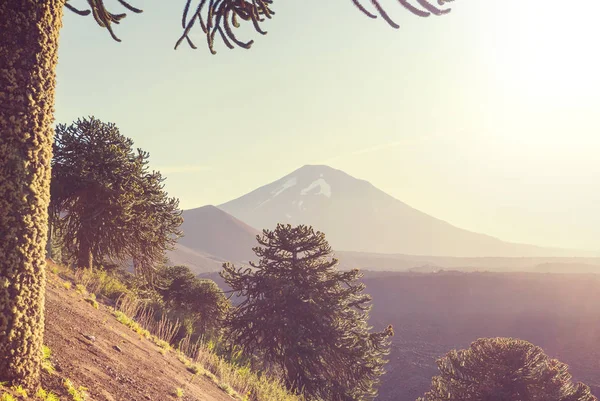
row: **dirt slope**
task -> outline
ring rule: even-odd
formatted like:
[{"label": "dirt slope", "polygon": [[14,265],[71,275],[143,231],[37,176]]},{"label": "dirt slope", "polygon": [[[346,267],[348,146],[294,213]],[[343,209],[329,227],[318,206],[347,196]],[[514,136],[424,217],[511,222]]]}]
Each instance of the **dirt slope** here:
[{"label": "dirt slope", "polygon": [[[68,378],[76,385],[88,388],[88,401],[116,401],[171,400],[177,399],[173,394],[176,388],[184,389],[184,396],[178,400],[195,401],[229,401],[233,399],[204,377],[192,375],[172,353],[162,355],[159,348],[148,340],[139,336],[114,318],[107,307],[101,304],[97,310],[85,301],[82,296],[72,289],[64,289],[62,280],[53,274],[49,274],[46,303],[46,327],[45,344],[53,350],[51,359],[57,370],[55,375],[43,374],[42,387],[59,395],[65,400],[69,399],[63,385],[64,380]],[[95,341],[90,341],[86,336],[93,336]]]}]

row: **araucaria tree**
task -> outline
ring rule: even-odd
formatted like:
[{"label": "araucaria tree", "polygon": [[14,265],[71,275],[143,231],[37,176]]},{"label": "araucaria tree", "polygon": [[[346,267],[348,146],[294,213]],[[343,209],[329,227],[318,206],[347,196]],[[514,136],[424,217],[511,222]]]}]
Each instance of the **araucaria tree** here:
[{"label": "araucaria tree", "polygon": [[[43,335],[43,315],[45,276],[44,248],[46,243],[50,180],[50,168],[53,132],[52,126],[59,31],[62,25],[64,7],[82,16],[91,14],[99,25],[107,29],[113,38],[118,40],[112,28],[125,17],[125,13],[114,13],[107,10],[103,0],[87,0],[91,9],[81,10],[65,0],[2,0],[0,6],[0,380],[33,388],[38,383]],[[196,23],[202,29],[212,51],[215,35],[219,34],[227,46],[251,47],[252,41],[242,42],[234,34],[234,29],[244,22],[264,34],[260,24],[265,18],[271,18],[273,0],[200,0],[194,5],[188,0],[184,7],[182,22],[183,32],[178,44],[185,40],[191,47],[195,47],[190,39],[191,29]],[[408,0],[400,0],[401,4],[412,13],[421,16],[444,14],[448,11],[434,6],[427,0],[415,0],[419,7],[409,4]],[[393,23],[377,1],[371,0],[378,14],[382,15],[389,23]],[[137,13],[142,12],[124,0],[117,0],[124,9]],[[358,0],[351,0],[362,12],[372,18],[377,16],[362,6]],[[440,5],[449,0],[437,0]]]},{"label": "araucaria tree", "polygon": [[361,277],[359,270],[339,271],[335,268],[338,261],[330,256],[332,251],[323,234],[305,226],[278,225],[274,231],[264,230],[262,236],[256,236],[260,246],[253,249],[260,259],[259,263],[251,263],[253,268],[237,268],[231,264],[225,264],[221,275],[226,282],[241,298],[242,302],[232,310],[227,325],[229,337],[248,354],[258,357],[265,368],[280,374],[290,389],[301,391],[310,399],[338,401],[371,400],[376,396],[379,377],[383,374],[390,343],[389,338],[393,333],[391,326],[381,332],[371,332],[367,322],[371,297],[363,292],[365,286],[357,280]]},{"label": "araucaria tree", "polygon": [[477,339],[468,349],[458,351],[453,350],[437,362],[440,374],[432,379],[431,390],[416,401],[462,401],[466,400],[481,401],[598,401],[590,392],[589,387],[581,383],[573,383],[566,364],[547,356],[542,349],[526,341],[508,338]]},{"label": "araucaria tree", "polygon": [[132,140],[123,136],[115,125],[92,118],[81,119],[69,126],[62,124],[57,126],[55,143],[53,149],[50,218],[53,228],[60,232],[63,253],[75,261],[77,266],[92,268],[101,257],[108,258],[113,262],[133,258],[137,267],[148,274],[156,262],[161,261],[165,250],[172,246],[181,234],[178,227],[183,223],[177,199],[168,197],[164,190],[160,173],[148,171],[148,153],[141,150],[134,151]]},{"label": "araucaria tree", "polygon": [[158,271],[157,277],[158,283],[157,288],[168,307],[183,314],[183,321],[189,322],[207,339],[219,332],[229,306],[229,302],[222,291],[214,281],[196,277],[187,266],[163,266]]}]

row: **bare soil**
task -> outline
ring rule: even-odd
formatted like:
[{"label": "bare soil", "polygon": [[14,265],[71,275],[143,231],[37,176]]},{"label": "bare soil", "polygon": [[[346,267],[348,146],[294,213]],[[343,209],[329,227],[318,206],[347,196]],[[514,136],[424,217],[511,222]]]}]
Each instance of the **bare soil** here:
[{"label": "bare soil", "polygon": [[[70,379],[76,387],[82,386],[87,388],[88,397],[86,401],[141,401],[146,400],[229,401],[233,399],[205,377],[191,374],[171,351],[161,355],[160,348],[150,341],[140,336],[116,320],[108,307],[100,303],[98,310],[85,301],[84,297],[73,289],[65,289],[62,279],[53,274],[49,273],[46,297],[46,325],[45,344],[53,350],[51,360],[57,370],[53,375],[44,373],[42,379],[42,387],[57,394],[64,400],[70,399],[64,385],[65,379]],[[183,389],[185,395],[179,399],[173,394],[177,388]]]}]

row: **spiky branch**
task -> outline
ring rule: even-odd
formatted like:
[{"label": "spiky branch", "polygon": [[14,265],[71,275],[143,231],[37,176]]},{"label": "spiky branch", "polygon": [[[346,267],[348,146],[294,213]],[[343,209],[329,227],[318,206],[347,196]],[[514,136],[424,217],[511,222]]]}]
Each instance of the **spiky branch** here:
[{"label": "spiky branch", "polygon": [[[209,49],[212,54],[216,54],[214,47],[215,36],[219,35],[227,47],[232,49],[236,46],[248,49],[253,45],[253,40],[244,41],[238,38],[233,30],[241,26],[240,21],[248,22],[252,24],[255,31],[263,35],[267,33],[260,25],[267,19],[271,19],[275,12],[270,8],[275,0],[199,0],[194,8],[191,0],[186,0],[182,15],[181,23],[183,32],[175,45],[175,50],[185,40],[191,48],[196,49],[197,47],[190,37],[190,32],[195,25],[199,25],[205,35]],[[67,1],[66,7],[77,14],[83,16],[91,14],[100,26],[107,29],[114,40],[121,42],[112,29],[111,23],[118,24],[127,15],[124,13],[114,14],[108,11],[104,4],[104,0],[87,0],[90,9],[80,10]],[[445,4],[455,0],[437,0],[438,6],[433,5],[430,0],[398,0],[401,6],[413,14],[422,17],[433,15],[439,16],[449,13],[451,8],[442,8]],[[374,19],[380,16],[393,28],[399,28],[398,24],[393,20],[381,5],[379,0],[369,0],[376,12],[371,12],[362,4],[361,0],[351,0],[360,11],[367,16]],[[143,11],[122,0],[116,0],[128,10],[140,14]],[[410,1],[419,4],[414,6]]]}]

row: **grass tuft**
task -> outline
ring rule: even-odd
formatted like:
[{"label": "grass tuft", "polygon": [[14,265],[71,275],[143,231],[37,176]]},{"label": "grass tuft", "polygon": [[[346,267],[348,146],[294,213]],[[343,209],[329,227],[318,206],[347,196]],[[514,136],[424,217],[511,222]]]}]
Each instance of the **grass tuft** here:
[{"label": "grass tuft", "polygon": [[[91,297],[85,298],[85,301],[91,305],[96,309],[99,309],[99,305],[94,296],[93,298]],[[95,294],[90,294],[93,295]]]},{"label": "grass tuft", "polygon": [[86,291],[87,293],[86,287],[82,284],[76,284],[76,292],[82,295],[85,295]]},{"label": "grass tuft", "polygon": [[86,401],[87,397],[87,388],[81,386],[77,387],[75,387],[73,383],[69,379],[65,379],[64,384],[65,387],[67,391],[71,396],[73,401]]},{"label": "grass tuft", "polygon": [[53,374],[55,373],[55,369],[51,361],[50,360],[52,353],[51,349],[48,346],[44,345],[42,349],[43,354],[42,357],[42,363],[41,368],[49,374]]},{"label": "grass tuft", "polygon": [[11,389],[15,394],[19,396],[24,398],[28,398],[28,394],[26,390],[20,385],[18,386],[12,386]]},{"label": "grass tuft", "polygon": [[200,367],[199,369],[198,365],[189,365],[188,367],[187,365],[187,370],[191,372],[192,374],[196,375],[200,373]]},{"label": "grass tuft", "polygon": [[42,388],[41,388],[36,392],[36,397],[43,401],[60,401],[60,399],[56,394],[47,391]]},{"label": "grass tuft", "polygon": [[184,394],[184,390],[180,388],[176,388],[173,392],[172,395],[177,398],[183,398]]}]

